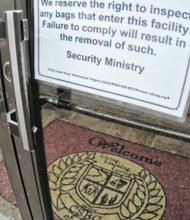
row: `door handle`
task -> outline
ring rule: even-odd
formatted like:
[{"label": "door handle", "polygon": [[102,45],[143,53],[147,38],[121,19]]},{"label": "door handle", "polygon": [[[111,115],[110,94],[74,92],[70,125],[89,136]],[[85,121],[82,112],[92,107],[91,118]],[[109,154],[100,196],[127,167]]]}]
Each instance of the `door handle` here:
[{"label": "door handle", "polygon": [[[15,102],[17,123],[18,125],[19,137],[21,138],[23,146],[25,150],[29,151],[34,149],[32,129],[30,114],[29,103],[28,89],[29,77],[29,69],[28,60],[26,54],[26,42],[29,38],[28,31],[28,24],[27,19],[23,19],[23,12],[20,10],[15,10],[11,11],[5,11],[5,24],[6,36],[8,44],[10,61],[11,75],[14,94]],[[14,125],[9,123],[10,126]]]}]

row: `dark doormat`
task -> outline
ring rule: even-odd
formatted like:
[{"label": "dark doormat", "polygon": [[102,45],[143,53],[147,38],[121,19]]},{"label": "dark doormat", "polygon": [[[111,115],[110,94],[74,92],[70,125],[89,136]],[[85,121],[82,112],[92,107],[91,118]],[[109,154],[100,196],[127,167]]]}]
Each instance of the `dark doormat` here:
[{"label": "dark doormat", "polygon": [[149,148],[144,146],[126,141],[81,127],[69,124],[60,120],[56,120],[45,129],[44,133],[45,139],[45,145],[48,167],[48,174],[53,206],[54,211],[59,218],[65,220],[159,220],[190,220],[190,160],[179,156]]}]

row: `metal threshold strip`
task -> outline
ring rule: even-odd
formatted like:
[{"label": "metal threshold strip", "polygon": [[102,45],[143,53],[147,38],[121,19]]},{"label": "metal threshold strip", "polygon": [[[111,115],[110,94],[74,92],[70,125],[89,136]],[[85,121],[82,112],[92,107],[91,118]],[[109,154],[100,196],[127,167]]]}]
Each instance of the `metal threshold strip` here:
[{"label": "metal threshold strip", "polygon": [[135,127],[144,129],[163,134],[182,139],[188,141],[190,141],[190,134],[183,132],[173,130],[163,127],[152,124],[139,121],[136,121],[129,118],[118,115],[111,114],[99,111],[98,109],[94,109],[80,106],[78,104],[74,104],[70,102],[62,100],[56,97],[46,96],[41,96],[40,98],[45,100],[50,103],[60,108],[60,107],[64,109],[71,110],[79,113],[84,114],[95,117],[110,121]]},{"label": "metal threshold strip", "polygon": [[97,110],[89,109],[78,106],[75,106],[75,109],[79,112],[88,114],[94,116],[111,121],[117,122],[123,124],[127,124],[133,126],[142,128],[154,131],[155,132],[163,133],[172,136],[176,136],[174,137],[190,140],[190,134],[185,133],[168,129],[163,127],[159,127],[152,124],[147,124],[143,122],[143,123],[139,121],[135,121],[127,118],[115,115],[108,114],[106,113],[100,112]]}]

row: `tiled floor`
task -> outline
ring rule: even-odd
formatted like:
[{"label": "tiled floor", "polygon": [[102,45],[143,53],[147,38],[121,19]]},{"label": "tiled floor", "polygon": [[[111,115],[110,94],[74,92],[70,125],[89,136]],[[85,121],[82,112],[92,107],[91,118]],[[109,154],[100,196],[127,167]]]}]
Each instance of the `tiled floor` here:
[{"label": "tiled floor", "polygon": [[[117,124],[88,116],[83,115],[78,113],[65,110],[58,109],[53,106],[47,103],[42,112],[42,118],[44,127],[51,123],[55,118],[59,118],[65,121],[78,125],[82,126],[98,131],[118,137],[136,143],[144,145],[148,147],[155,148],[160,150],[169,152],[190,158],[190,143],[172,138],[163,136],[161,135],[157,135],[154,133],[131,127]],[[20,220],[21,218],[17,207],[4,199],[4,198],[0,197],[0,220]],[[0,161],[2,161],[2,156],[0,152]]]}]

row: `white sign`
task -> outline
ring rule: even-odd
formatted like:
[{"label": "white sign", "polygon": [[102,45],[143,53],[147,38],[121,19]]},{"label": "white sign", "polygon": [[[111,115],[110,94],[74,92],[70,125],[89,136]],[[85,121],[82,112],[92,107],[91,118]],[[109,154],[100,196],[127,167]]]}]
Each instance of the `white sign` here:
[{"label": "white sign", "polygon": [[36,79],[79,90],[140,106],[178,117],[184,117],[187,111],[190,86],[190,76],[189,72],[190,54],[190,2],[183,0],[169,0],[165,1],[157,0],[105,0],[41,0],[35,1],[35,75]]}]

